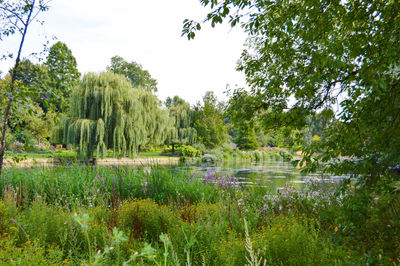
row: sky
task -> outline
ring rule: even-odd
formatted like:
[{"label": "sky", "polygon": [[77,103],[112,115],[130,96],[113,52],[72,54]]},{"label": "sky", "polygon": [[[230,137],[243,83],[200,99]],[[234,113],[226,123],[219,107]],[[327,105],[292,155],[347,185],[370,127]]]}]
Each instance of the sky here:
[{"label": "sky", "polygon": [[[225,24],[212,28],[208,25],[204,25],[202,30],[196,34],[196,38],[190,41],[180,35],[184,18],[202,20],[209,10],[201,5],[198,0],[112,0],[51,0],[50,9],[38,17],[45,22],[42,26],[36,23],[29,30],[23,50],[23,57],[28,57],[31,53],[43,51],[42,45],[48,41],[50,45],[58,41],[65,42],[72,52],[78,63],[78,69],[81,73],[105,71],[110,62],[111,56],[118,55],[129,61],[134,61],[142,65],[158,83],[158,96],[162,101],[167,97],[177,95],[193,104],[201,100],[206,91],[214,91],[220,100],[227,100],[225,92],[228,83],[231,88],[245,86],[244,74],[235,70],[236,64],[244,47],[246,35],[240,27],[232,28]],[[0,42],[0,53],[11,52],[15,53],[18,46],[18,35]],[[0,69],[4,74],[12,66],[13,61],[0,61]],[[33,61],[37,60],[36,56],[29,58]]]}]

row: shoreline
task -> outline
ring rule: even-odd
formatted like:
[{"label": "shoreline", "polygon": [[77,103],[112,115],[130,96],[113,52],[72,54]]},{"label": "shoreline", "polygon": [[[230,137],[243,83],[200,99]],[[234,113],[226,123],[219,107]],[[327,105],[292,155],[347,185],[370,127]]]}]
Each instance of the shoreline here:
[{"label": "shoreline", "polygon": [[[179,157],[152,157],[150,158],[132,158],[134,159],[126,158],[110,158],[98,159],[95,161],[95,165],[103,166],[118,165],[132,165],[136,166],[145,165],[160,165],[179,164],[180,160]],[[34,159],[30,158],[16,162],[11,159],[4,159],[4,167],[26,167],[49,166],[56,166],[70,162],[82,163],[84,161],[77,161],[69,159],[51,158],[42,158]]]}]

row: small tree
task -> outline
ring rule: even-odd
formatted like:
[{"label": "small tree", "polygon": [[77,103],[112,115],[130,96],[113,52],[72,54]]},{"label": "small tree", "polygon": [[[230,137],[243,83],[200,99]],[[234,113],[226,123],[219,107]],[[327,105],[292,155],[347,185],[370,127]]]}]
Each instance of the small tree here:
[{"label": "small tree", "polygon": [[208,148],[215,148],[220,146],[226,141],[228,136],[227,131],[223,117],[223,107],[222,103],[218,102],[217,98],[212,91],[207,91],[203,97],[203,106],[199,103],[194,107],[193,114],[193,118],[192,123],[197,132],[197,139],[201,142]]},{"label": "small tree", "polygon": [[237,131],[237,136],[235,140],[235,142],[241,150],[256,150],[259,146],[255,136],[254,125],[255,124],[251,121],[249,122],[245,121],[247,122],[243,122],[238,126]]},{"label": "small tree", "polygon": [[8,102],[4,114],[1,131],[0,152],[0,176],[2,171],[5,147],[6,132],[12,103],[13,103],[15,90],[19,90],[16,86],[17,76],[19,70],[19,66],[21,58],[22,49],[29,25],[34,21],[39,13],[48,10],[47,1],[42,0],[7,1],[3,0],[0,3],[0,40],[7,36],[17,33],[21,34],[21,39],[18,50],[13,70],[12,70],[10,83],[8,87]]},{"label": "small tree", "polygon": [[172,152],[176,151],[175,150],[175,145],[180,145],[184,144],[189,145],[196,143],[197,132],[191,125],[191,114],[190,105],[182,99],[175,95],[174,98],[167,97],[165,104],[169,111],[170,116],[174,122],[174,126],[170,132],[167,138],[166,143],[172,145]]}]

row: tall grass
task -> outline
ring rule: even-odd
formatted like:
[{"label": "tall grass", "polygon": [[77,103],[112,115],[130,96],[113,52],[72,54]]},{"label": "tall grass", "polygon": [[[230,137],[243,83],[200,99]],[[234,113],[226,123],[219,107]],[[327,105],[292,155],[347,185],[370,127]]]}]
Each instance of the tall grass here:
[{"label": "tall grass", "polygon": [[[27,203],[31,202],[38,196],[43,198],[46,202],[68,207],[81,206],[92,206],[108,202],[116,197],[121,201],[125,200],[149,198],[160,204],[173,203],[183,204],[195,203],[204,201],[213,203],[217,202],[223,194],[242,186],[235,177],[225,176],[218,177],[216,174],[208,173],[204,176],[196,176],[196,173],[191,173],[184,170],[177,170],[158,167],[143,167],[139,168],[127,167],[90,167],[77,165],[48,168],[34,168],[30,169],[8,168],[4,170],[4,179],[0,183],[1,194],[12,189],[18,196],[18,200]],[[266,193],[268,189],[266,187],[261,193]]]},{"label": "tall grass", "polygon": [[[30,264],[34,258],[45,263],[77,265],[81,264],[120,265],[124,262],[128,265],[200,265],[238,265],[267,263],[273,265],[356,265],[368,263],[400,263],[396,255],[400,245],[396,242],[386,243],[385,237],[381,239],[378,246],[371,242],[348,245],[358,238],[348,232],[349,218],[340,213],[349,207],[347,201],[335,196],[334,189],[321,190],[315,180],[308,180],[304,190],[298,191],[288,185],[273,196],[264,183],[248,187],[242,184],[234,177],[207,173],[203,176],[198,176],[194,173],[161,168],[128,168],[104,167],[94,168],[76,165],[51,168],[21,169],[5,169],[5,179],[1,181],[0,220],[0,263],[10,264],[14,249],[25,254],[19,262]],[[392,222],[389,231],[377,231],[376,235],[386,237],[390,232],[395,240],[400,231]],[[385,224],[374,216],[367,224]],[[46,252],[30,256],[37,248]],[[358,233],[367,233],[361,224]],[[45,254],[54,254],[46,261]]]}]

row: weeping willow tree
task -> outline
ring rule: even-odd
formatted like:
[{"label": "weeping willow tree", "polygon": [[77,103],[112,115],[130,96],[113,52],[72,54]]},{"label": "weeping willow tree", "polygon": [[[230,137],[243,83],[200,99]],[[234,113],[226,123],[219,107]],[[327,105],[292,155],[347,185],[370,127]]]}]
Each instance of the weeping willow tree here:
[{"label": "weeping willow tree", "polygon": [[191,127],[190,110],[190,105],[182,99],[177,96],[171,99],[169,96],[166,100],[165,104],[169,110],[169,114],[173,119],[174,127],[170,130],[168,135],[166,139],[166,143],[172,145],[172,151],[174,152],[175,145],[192,144],[196,142],[197,133],[195,129]]},{"label": "weeping willow tree", "polygon": [[77,88],[72,93],[70,113],[63,119],[59,130],[54,133],[54,139],[62,140],[64,144],[71,144],[77,148],[79,156],[89,159],[95,157],[103,157],[108,149],[112,150],[115,156],[126,156],[133,157],[137,152],[139,147],[151,143],[162,143],[165,139],[171,123],[166,110],[161,109],[159,99],[149,91],[145,91],[140,88],[132,88],[131,84],[127,79],[120,75],[108,72],[98,74],[90,73],[84,76]]}]

